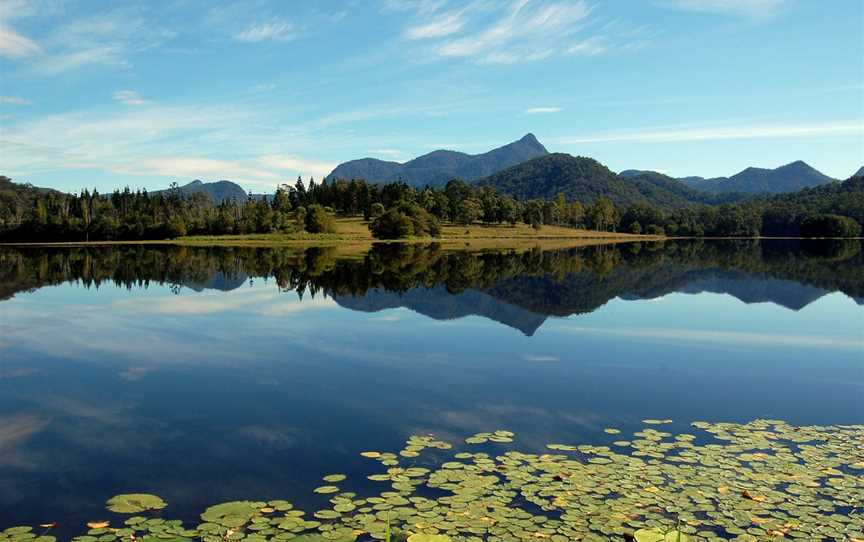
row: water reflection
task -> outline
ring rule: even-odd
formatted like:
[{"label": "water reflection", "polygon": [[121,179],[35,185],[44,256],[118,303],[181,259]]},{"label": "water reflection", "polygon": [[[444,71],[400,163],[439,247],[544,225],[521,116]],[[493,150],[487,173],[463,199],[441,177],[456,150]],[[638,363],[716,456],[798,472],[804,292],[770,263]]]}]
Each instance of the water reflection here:
[{"label": "water reflection", "polygon": [[[17,292],[70,281],[97,288],[107,282],[129,288],[148,288],[151,283],[169,286],[178,295],[184,287],[199,293],[209,289],[230,293],[255,278],[275,280],[280,290],[298,291],[300,299],[323,295],[345,308],[372,313],[403,306],[433,319],[446,320],[478,315],[533,335],[549,317],[590,313],[615,298],[630,300],[659,298],[673,292],[692,294],[708,292],[730,295],[746,303],[770,302],[796,311],[836,290],[864,305],[864,277],[860,242],[737,241],[715,242],[698,241],[600,246],[568,250],[516,252],[473,252],[445,251],[434,245],[377,245],[363,256],[341,257],[337,248],[288,249],[280,248],[127,246],[65,249],[54,248],[0,249],[0,299],[7,299]],[[205,314],[262,302],[276,295],[270,292],[236,297],[163,299],[140,309],[155,314]],[[265,309],[270,316],[303,310],[301,304],[283,304]]]},{"label": "water reflection", "polygon": [[356,455],[364,449],[398,449],[407,434],[431,432],[457,442],[467,434],[504,428],[516,431],[520,450],[542,450],[546,442],[612,442],[602,428],[637,429],[642,418],[676,419],[670,430],[685,431],[694,419],[743,421],[765,416],[802,424],[861,423],[864,410],[864,276],[860,243],[732,242],[671,242],[547,251],[462,253],[433,246],[377,246],[370,253],[342,255],[336,249],[122,246],[80,249],[0,248],[0,513],[0,526],[60,520],[75,524],[99,518],[105,498],[126,491],[156,492],[172,503],[171,516],[189,518],[209,503],[240,498],[288,498],[309,509],[321,503],[303,503],[324,473],[345,472],[361,491],[369,465]]}]

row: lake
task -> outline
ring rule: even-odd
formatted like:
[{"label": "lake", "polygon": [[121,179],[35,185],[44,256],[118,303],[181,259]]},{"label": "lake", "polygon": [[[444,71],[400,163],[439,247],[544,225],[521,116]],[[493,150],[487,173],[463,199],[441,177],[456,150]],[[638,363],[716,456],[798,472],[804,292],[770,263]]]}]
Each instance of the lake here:
[{"label": "lake", "polygon": [[79,248],[0,248],[0,528],[57,521],[62,536],[81,533],[85,522],[107,517],[104,501],[119,493],[155,493],[169,502],[169,516],[194,521],[207,506],[224,501],[285,499],[310,511],[327,504],[328,495],[313,492],[327,473],[347,474],[352,492],[380,490],[366,475],[378,471],[361,451],[399,451],[410,435],[427,435],[460,445],[474,433],[504,430],[515,433],[515,450],[542,454],[550,442],[609,446],[624,434],[641,431],[645,419],[670,420],[661,430],[687,434],[695,421],[743,423],[758,419],[782,420],[797,426],[864,425],[864,256],[860,242],[778,241],[689,241],[611,245],[558,250],[458,251],[431,245],[377,245],[367,253],[346,253],[334,248],[193,247],[132,245]]}]

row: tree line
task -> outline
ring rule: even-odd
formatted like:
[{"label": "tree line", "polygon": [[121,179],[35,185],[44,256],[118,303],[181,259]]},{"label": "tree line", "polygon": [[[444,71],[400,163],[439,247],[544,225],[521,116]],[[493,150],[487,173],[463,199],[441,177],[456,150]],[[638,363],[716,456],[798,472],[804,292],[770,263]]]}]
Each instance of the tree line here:
[{"label": "tree line", "polygon": [[126,188],[106,195],[85,189],[73,195],[14,183],[7,177],[0,176],[0,240],[9,242],[167,239],[189,235],[225,235],[263,233],[335,233],[335,215],[365,217],[374,236],[382,239],[440,235],[442,221],[466,226],[475,223],[512,225],[523,223],[538,229],[545,225],[670,236],[721,237],[786,236],[859,237],[864,219],[864,179],[859,178],[795,192],[722,205],[695,205],[671,210],[647,201],[617,206],[603,195],[592,202],[568,201],[562,193],[553,198],[521,200],[490,187],[476,186],[454,179],[441,188],[414,188],[403,182],[376,184],[362,180],[302,181],[279,186],[273,195],[246,198],[243,202],[229,199],[216,204],[205,193],[182,194],[176,182],[167,191],[156,193]]}]

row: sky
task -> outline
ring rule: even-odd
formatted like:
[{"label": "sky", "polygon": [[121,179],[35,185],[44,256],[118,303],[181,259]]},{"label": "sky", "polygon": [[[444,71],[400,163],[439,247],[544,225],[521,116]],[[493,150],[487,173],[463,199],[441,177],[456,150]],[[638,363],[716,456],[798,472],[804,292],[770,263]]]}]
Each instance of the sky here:
[{"label": "sky", "polygon": [[613,170],[652,169],[674,176],[729,176],[749,166],[772,168],[801,159],[832,177],[846,179],[864,164],[864,3],[860,0],[475,0],[246,0],[214,2],[200,0],[128,1],[0,0],[0,173],[16,180],[64,190],[165,187],[173,181],[230,179],[253,191],[268,191],[299,176],[321,178],[340,162],[368,156],[401,162],[442,147],[477,154],[533,133],[551,151],[593,157]]}]

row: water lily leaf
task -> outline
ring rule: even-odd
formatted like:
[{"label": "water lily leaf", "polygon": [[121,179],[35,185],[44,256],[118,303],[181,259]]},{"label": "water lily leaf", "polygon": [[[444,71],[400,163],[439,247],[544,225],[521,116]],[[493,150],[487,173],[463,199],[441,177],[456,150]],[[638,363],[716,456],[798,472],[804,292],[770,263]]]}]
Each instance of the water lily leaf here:
[{"label": "water lily leaf", "polygon": [[408,536],[408,542],[451,542],[451,538],[449,536],[437,534],[430,534],[416,533]]},{"label": "water lily leaf", "polygon": [[638,542],[665,542],[665,533],[655,528],[650,529],[641,529],[637,530],[634,534],[634,539]]},{"label": "water lily leaf", "polygon": [[150,494],[121,494],[109,499],[106,504],[108,509],[113,512],[125,514],[139,513],[149,510],[159,510],[166,507],[167,503],[157,496]]},{"label": "water lily leaf", "polygon": [[201,514],[201,519],[207,522],[216,524],[231,528],[237,528],[247,523],[257,514],[260,509],[259,503],[250,501],[234,501],[211,506]]}]

